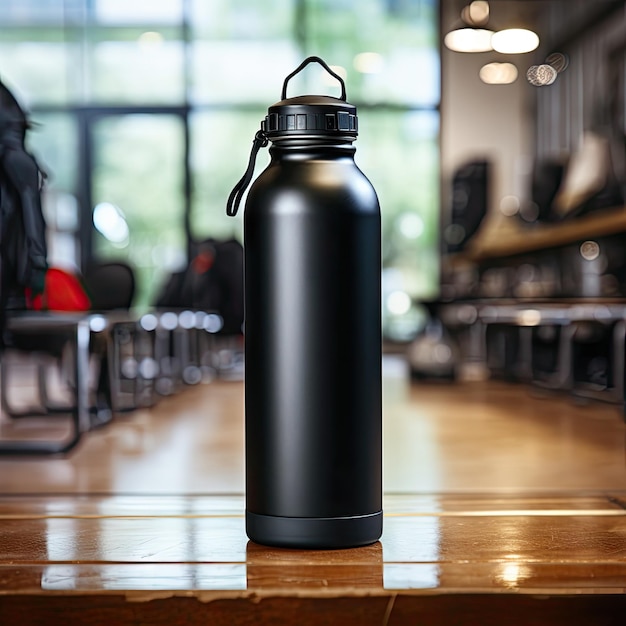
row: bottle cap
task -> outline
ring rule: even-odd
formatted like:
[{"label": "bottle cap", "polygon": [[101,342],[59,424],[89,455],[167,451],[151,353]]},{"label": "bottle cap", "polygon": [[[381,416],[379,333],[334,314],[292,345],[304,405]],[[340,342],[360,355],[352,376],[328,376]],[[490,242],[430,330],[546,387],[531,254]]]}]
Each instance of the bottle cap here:
[{"label": "bottle cap", "polygon": [[[262,129],[269,138],[311,135],[322,136],[345,136],[356,137],[358,133],[358,121],[355,106],[350,104],[346,101],[345,83],[342,78],[330,69],[326,63],[318,57],[313,56],[308,58],[293,72],[284,81],[281,100],[269,107],[267,115],[263,123]],[[286,98],[287,82],[311,62],[319,62],[341,85],[341,97],[337,98],[324,95],[305,95],[290,98]]]},{"label": "bottle cap", "polygon": [[[230,193],[227,202],[226,211],[229,216],[236,216],[243,196],[253,177],[257,152],[272,140],[294,137],[318,137],[331,136],[352,139],[358,135],[358,123],[355,106],[346,102],[346,92],[344,80],[329,68],[323,60],[315,56],[310,56],[297,69],[287,76],[283,84],[281,100],[268,108],[268,116],[261,122],[261,128],[255,135],[246,171]],[[341,84],[341,98],[319,95],[309,95],[293,97],[288,99],[286,94],[288,81],[310,63],[315,61],[319,63]]]}]

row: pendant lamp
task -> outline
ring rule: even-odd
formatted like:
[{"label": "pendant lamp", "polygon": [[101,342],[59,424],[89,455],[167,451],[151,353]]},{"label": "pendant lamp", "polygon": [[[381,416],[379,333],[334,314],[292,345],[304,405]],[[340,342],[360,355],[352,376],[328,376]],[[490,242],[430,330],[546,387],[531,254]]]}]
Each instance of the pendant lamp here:
[{"label": "pendant lamp", "polygon": [[450,32],[448,32],[444,38],[444,43],[448,49],[458,52],[467,52],[469,53],[489,51],[493,49],[491,42],[493,31],[484,27],[487,23],[489,19],[489,5],[487,1],[483,0],[475,0],[463,8],[461,15],[461,19]]},{"label": "pendant lamp", "polygon": [[493,50],[506,54],[520,54],[529,52],[536,49],[539,44],[539,37],[535,32],[526,28],[510,28],[494,31],[487,27],[490,15],[489,3],[485,0],[475,0],[464,7],[461,13],[461,19],[450,32],[445,35],[444,44],[451,50],[459,52],[484,52]]},{"label": "pendant lamp", "polygon": [[524,28],[508,28],[494,33],[492,37],[491,42],[493,49],[498,52],[508,54],[518,54],[530,52],[536,49],[539,45],[539,37],[535,32]]}]

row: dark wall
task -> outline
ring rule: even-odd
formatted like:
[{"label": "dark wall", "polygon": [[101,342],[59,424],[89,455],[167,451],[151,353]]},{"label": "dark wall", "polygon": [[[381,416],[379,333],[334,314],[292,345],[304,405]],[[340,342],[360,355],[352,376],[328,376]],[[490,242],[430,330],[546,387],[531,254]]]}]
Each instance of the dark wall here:
[{"label": "dark wall", "polygon": [[540,57],[557,50],[569,56],[569,65],[553,85],[537,88],[537,157],[552,158],[571,153],[579,143],[581,135],[586,129],[624,134],[624,84],[626,45],[626,3],[621,0],[560,0],[543,3],[541,20],[542,40],[547,42],[540,49]]}]

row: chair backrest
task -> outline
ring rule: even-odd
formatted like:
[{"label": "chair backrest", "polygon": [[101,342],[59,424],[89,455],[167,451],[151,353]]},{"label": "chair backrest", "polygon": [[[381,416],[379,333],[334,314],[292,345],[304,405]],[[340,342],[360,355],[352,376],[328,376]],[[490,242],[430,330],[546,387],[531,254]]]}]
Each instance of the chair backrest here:
[{"label": "chair backrest", "polygon": [[103,262],[91,264],[85,271],[83,275],[83,280],[91,300],[93,310],[100,311],[119,309],[129,309],[132,303],[135,292],[135,277],[133,269],[128,265],[122,262]]},{"label": "chair backrest", "polygon": [[244,299],[243,268],[244,260],[242,243],[234,239],[221,240],[207,239],[193,244],[190,262],[184,270],[172,274],[155,303],[158,308],[187,308],[217,313],[223,318],[222,334],[240,334],[244,316]]}]

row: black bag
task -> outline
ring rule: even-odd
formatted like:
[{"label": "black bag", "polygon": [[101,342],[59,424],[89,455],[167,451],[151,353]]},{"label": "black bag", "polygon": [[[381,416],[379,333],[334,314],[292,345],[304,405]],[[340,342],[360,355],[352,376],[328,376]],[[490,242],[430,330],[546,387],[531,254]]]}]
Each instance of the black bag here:
[{"label": "black bag", "polygon": [[24,290],[29,287],[34,294],[43,292],[47,264],[46,224],[42,213],[40,191],[44,175],[33,156],[25,148],[25,135],[29,124],[24,112],[13,95],[0,80],[0,247],[2,266],[2,283],[0,289],[3,308],[25,308]]}]

